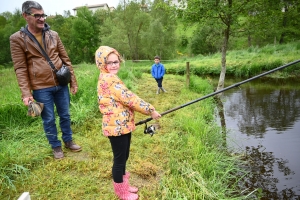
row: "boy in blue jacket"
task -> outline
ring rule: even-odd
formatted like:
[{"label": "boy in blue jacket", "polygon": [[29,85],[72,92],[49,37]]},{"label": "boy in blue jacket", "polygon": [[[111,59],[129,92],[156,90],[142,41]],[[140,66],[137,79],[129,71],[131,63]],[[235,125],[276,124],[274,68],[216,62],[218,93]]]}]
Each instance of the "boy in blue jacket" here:
[{"label": "boy in blue jacket", "polygon": [[165,73],[165,69],[163,64],[161,63],[160,62],[160,58],[159,56],[155,56],[154,59],[155,64],[152,65],[151,72],[152,75],[155,79],[158,85],[157,93],[155,94],[159,94],[161,89],[163,92],[167,92],[162,86],[163,77]]}]

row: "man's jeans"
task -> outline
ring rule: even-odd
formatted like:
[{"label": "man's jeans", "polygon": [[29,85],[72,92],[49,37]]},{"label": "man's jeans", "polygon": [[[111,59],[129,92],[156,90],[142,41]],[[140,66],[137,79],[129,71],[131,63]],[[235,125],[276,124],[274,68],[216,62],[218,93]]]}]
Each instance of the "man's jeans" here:
[{"label": "man's jeans", "polygon": [[65,143],[72,140],[72,134],[70,117],[69,108],[70,102],[70,98],[69,89],[67,85],[65,86],[57,86],[33,91],[33,96],[35,100],[39,102],[44,103],[44,107],[41,116],[43,121],[43,125],[46,136],[52,148],[56,147],[61,146],[61,142],[58,138],[58,133],[55,121],[54,103],[55,104],[57,113],[60,118],[60,126],[62,133],[62,139]]}]

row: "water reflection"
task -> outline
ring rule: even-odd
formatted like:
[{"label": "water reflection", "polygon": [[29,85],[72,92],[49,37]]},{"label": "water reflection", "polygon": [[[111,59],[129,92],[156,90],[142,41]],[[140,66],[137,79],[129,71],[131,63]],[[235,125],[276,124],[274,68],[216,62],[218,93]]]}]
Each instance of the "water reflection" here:
[{"label": "water reflection", "polygon": [[260,197],[260,199],[296,199],[297,195],[293,190],[293,187],[287,187],[280,191],[277,186],[280,180],[278,176],[274,176],[276,170],[283,174],[279,175],[282,176],[290,176],[295,174],[295,172],[291,170],[288,166],[288,161],[281,158],[276,158],[272,152],[266,152],[264,147],[261,144],[256,147],[246,147],[246,155],[245,159],[250,161],[248,167],[252,173],[243,180],[246,187],[252,190],[258,188],[262,188],[262,194],[256,194],[256,197]]},{"label": "water reflection", "polygon": [[[233,89],[224,92],[224,113],[226,126],[230,131],[227,132],[227,138],[228,148],[235,151],[238,150],[245,153],[245,158],[249,161],[249,165],[245,166],[253,173],[244,180],[246,187],[251,189],[262,188],[261,193],[257,192],[255,195],[261,199],[300,199],[300,161],[299,161],[300,147],[300,84],[294,81],[288,82],[273,81],[265,79],[259,79],[242,85],[241,88]],[[235,80],[233,83],[239,82],[241,80]]]}]

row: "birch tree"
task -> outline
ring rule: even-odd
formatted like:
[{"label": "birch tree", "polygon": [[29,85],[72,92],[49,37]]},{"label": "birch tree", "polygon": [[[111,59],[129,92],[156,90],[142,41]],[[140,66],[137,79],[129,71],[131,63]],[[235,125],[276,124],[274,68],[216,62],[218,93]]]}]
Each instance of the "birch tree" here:
[{"label": "birch tree", "polygon": [[226,51],[227,53],[229,39],[234,26],[237,27],[238,23],[238,16],[243,13],[246,12],[250,5],[249,0],[187,0],[182,2],[181,7],[179,10],[179,16],[183,18],[183,20],[189,23],[204,23],[208,21],[213,19],[220,23],[220,28],[222,31],[223,36],[223,40],[221,48],[222,55],[221,60],[221,71],[219,80],[217,90],[220,90],[224,88],[224,84],[226,71]]}]

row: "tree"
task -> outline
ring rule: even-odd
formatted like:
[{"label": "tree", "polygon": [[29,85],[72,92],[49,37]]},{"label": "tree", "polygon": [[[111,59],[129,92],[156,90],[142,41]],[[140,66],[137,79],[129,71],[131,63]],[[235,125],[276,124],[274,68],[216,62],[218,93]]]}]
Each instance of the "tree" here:
[{"label": "tree", "polygon": [[212,22],[204,24],[200,25],[199,24],[192,38],[190,46],[191,52],[193,54],[205,54],[216,53],[219,49],[221,42],[220,31],[221,30],[216,27],[215,28]]},{"label": "tree", "polygon": [[176,26],[176,19],[168,5],[163,2],[165,1],[159,0],[155,0],[151,9],[150,13],[151,17],[151,21],[147,29],[147,30],[143,36],[144,46],[144,50],[146,57],[153,59],[153,56],[158,55],[163,58],[166,59],[173,57],[175,51],[174,51],[176,43],[176,38],[175,34]]},{"label": "tree", "polygon": [[124,14],[123,10],[119,9],[110,14],[110,16],[104,20],[104,24],[100,27],[101,44],[104,45],[110,46],[117,49],[122,55],[125,59],[127,57],[131,58],[130,55],[132,55],[128,44],[128,40],[123,29],[124,25],[122,20],[121,20]]},{"label": "tree", "polygon": [[72,26],[70,32],[70,39],[68,43],[70,50],[70,57],[74,63],[85,62],[89,63],[94,62],[94,54],[100,43],[98,35],[99,29],[99,25],[96,21],[92,11],[88,10],[87,6],[79,9],[78,8],[77,17],[72,20]]},{"label": "tree", "polygon": [[139,2],[132,1],[128,3],[124,2],[123,6],[119,5],[117,9],[109,14],[109,16],[105,19],[103,24],[100,29],[101,35],[101,43],[115,48],[128,58],[133,60],[146,59],[151,59],[152,61],[154,55],[159,55],[166,59],[170,58],[173,56],[176,43],[175,31],[176,27],[176,21],[173,17],[170,10],[163,1],[158,0],[152,5],[143,1]]},{"label": "tree", "polygon": [[4,28],[7,22],[6,18],[5,17],[0,15],[0,29]]},{"label": "tree", "polygon": [[[26,21],[23,18],[20,10],[16,9],[14,13],[6,12],[1,14],[2,24],[1,22],[0,31],[0,47],[1,45],[0,52],[0,64],[3,64],[11,62],[10,45],[9,38],[12,34],[16,32],[26,25]],[[5,22],[3,18],[3,16],[6,20]]]},{"label": "tree", "polygon": [[101,43],[106,45],[110,45],[116,49],[127,57],[134,60],[138,60],[144,56],[143,50],[144,42],[146,42],[142,40],[142,36],[148,29],[150,18],[149,14],[141,9],[141,3],[132,1],[128,3],[124,2],[124,7],[119,6],[116,10],[111,13],[110,17],[106,19],[103,25],[100,30],[103,35]]},{"label": "tree", "polygon": [[280,25],[282,16],[282,9],[281,0],[257,0],[250,9],[246,12],[240,15],[239,19],[239,23],[241,36],[246,35],[248,39],[248,47],[255,45],[262,46],[271,43],[275,43],[280,36],[282,30]]},{"label": "tree", "polygon": [[292,41],[300,36],[300,24],[298,20],[300,16],[299,12],[300,6],[300,2],[296,0],[256,0],[254,4],[249,7],[248,12],[245,12],[239,16],[239,31],[243,32],[247,35],[248,39],[248,46],[257,45],[261,46],[272,43],[276,44],[278,40],[281,44],[287,41]]},{"label": "tree", "polygon": [[249,7],[249,0],[187,0],[183,2],[182,7],[178,11],[179,16],[183,18],[187,23],[204,23],[209,20],[214,19],[219,23],[219,26],[222,31],[223,35],[223,43],[221,49],[222,53],[221,64],[221,71],[218,85],[216,90],[220,90],[224,88],[224,84],[226,71],[226,54],[228,47],[229,38],[232,31],[233,25],[238,25],[238,16],[246,11]]},{"label": "tree", "polygon": [[146,31],[148,28],[150,20],[150,17],[148,13],[144,12],[141,8],[141,4],[138,2],[129,2],[126,6],[123,17],[122,16],[123,22],[123,27],[124,33],[126,37],[131,55],[130,55],[133,60],[139,60],[142,55],[142,46],[143,42],[141,37],[142,33]]},{"label": "tree", "polygon": [[300,32],[299,30],[300,26],[299,18],[300,16],[299,12],[300,8],[300,4],[299,0],[283,0],[281,1],[282,9],[282,31],[280,37],[279,43],[282,44],[284,41],[287,36],[291,35],[295,37],[291,37],[294,38],[296,37],[294,36],[298,36],[299,38]]}]

